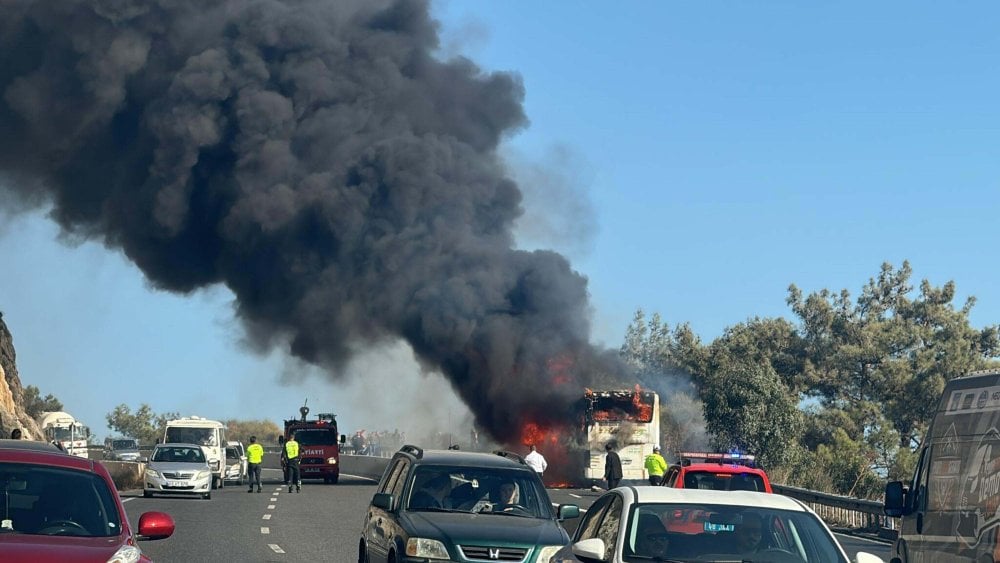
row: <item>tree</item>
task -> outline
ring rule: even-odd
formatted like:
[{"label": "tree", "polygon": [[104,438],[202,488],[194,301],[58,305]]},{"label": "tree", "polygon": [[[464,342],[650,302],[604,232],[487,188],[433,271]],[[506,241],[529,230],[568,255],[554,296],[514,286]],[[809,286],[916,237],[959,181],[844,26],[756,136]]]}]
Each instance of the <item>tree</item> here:
[{"label": "tree", "polygon": [[911,269],[907,261],[897,271],[889,263],[883,264],[878,278],[870,280],[854,303],[846,289],[836,293],[824,290],[806,296],[794,285],[790,286],[787,302],[800,320],[805,349],[801,385],[811,395],[819,399],[825,408],[842,411],[854,421],[850,439],[861,441],[870,428],[881,426],[882,416],[898,436],[900,447],[911,448],[918,444],[932,416],[946,381],[974,370],[986,368],[1000,352],[997,326],[976,330],[969,325],[969,314],[976,300],[971,296],[959,310],[954,307],[955,287],[953,281],[936,288],[924,279],[916,299],[909,299]]},{"label": "tree", "polygon": [[789,461],[802,429],[802,416],[790,394],[778,375],[768,363],[735,362],[728,364],[707,376],[700,392],[704,407],[706,421],[715,447],[724,451],[735,449],[757,455],[759,462],[766,467],[779,466]]},{"label": "tree", "polygon": [[136,438],[142,444],[155,444],[162,438],[167,421],[179,418],[179,413],[172,412],[156,415],[148,404],[142,403],[134,414],[126,404],[119,404],[112,412],[106,415],[108,428],[128,437]]},{"label": "tree", "polygon": [[23,404],[25,412],[33,419],[38,419],[43,412],[49,412],[62,411],[64,407],[62,403],[50,393],[42,398],[39,388],[33,385],[30,385],[24,388],[23,397]]},{"label": "tree", "polygon": [[275,423],[269,420],[242,420],[231,419],[224,421],[227,428],[227,439],[241,442],[245,444],[249,443],[249,436],[256,436],[259,443],[266,443],[273,444],[277,443],[277,439],[282,433],[281,428]]}]

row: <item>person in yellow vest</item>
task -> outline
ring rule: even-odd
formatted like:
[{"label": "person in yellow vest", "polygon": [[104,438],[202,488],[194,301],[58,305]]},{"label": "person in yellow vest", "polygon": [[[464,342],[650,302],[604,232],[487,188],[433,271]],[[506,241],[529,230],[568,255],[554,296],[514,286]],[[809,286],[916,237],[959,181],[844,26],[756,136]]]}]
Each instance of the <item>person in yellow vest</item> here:
[{"label": "person in yellow vest", "polygon": [[293,483],[297,492],[301,492],[300,464],[299,451],[299,445],[293,434],[284,444],[284,449],[287,466],[289,470],[289,487],[288,492],[292,492]]},{"label": "person in yellow vest", "polygon": [[649,481],[650,485],[660,485],[665,472],[667,468],[667,464],[661,454],[659,446],[653,446],[653,451],[650,455],[646,456],[644,464],[649,476]]},{"label": "person in yellow vest", "polygon": [[261,493],[261,465],[264,452],[263,448],[260,444],[256,442],[256,436],[252,436],[248,439],[250,443],[246,451],[248,466],[248,471],[249,487],[248,493],[253,492],[255,481],[257,486],[257,492]]}]

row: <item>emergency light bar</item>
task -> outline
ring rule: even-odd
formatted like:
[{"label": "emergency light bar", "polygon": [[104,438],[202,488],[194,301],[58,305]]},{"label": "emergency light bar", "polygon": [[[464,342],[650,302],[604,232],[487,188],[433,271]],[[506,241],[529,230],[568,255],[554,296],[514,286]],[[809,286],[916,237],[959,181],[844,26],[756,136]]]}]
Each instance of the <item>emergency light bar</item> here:
[{"label": "emergency light bar", "polygon": [[682,460],[700,459],[709,462],[716,462],[720,464],[727,462],[734,464],[753,466],[756,458],[756,455],[736,453],[719,453],[697,452],[681,452],[680,456]]}]

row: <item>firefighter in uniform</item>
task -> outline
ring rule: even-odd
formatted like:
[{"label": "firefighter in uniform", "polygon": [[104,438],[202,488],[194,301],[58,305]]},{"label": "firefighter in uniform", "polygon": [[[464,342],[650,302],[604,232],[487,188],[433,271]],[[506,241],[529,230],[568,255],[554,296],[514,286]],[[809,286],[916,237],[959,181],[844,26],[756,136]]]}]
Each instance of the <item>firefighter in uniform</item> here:
[{"label": "firefighter in uniform", "polygon": [[292,492],[292,486],[294,485],[297,493],[301,491],[300,463],[299,452],[299,445],[293,434],[284,444],[284,451],[289,475],[289,479],[288,483],[289,487],[288,492]]}]

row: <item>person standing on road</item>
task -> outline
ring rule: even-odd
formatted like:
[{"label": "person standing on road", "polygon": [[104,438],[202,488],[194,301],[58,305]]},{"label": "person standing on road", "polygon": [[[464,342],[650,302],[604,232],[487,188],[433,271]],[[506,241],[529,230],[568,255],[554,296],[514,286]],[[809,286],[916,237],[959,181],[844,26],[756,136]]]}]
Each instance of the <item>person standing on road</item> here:
[{"label": "person standing on road", "polygon": [[530,447],[530,451],[525,458],[525,463],[537,473],[540,478],[547,467],[547,463],[544,457],[537,451],[536,446],[532,444]]},{"label": "person standing on road", "polygon": [[667,464],[660,453],[660,447],[655,445],[651,454],[646,456],[644,464],[648,473],[650,485],[656,486],[661,484],[665,472],[667,468]]},{"label": "person standing on road", "polygon": [[301,486],[299,449],[299,445],[293,434],[284,444],[284,449],[287,466],[289,470],[288,492],[292,492],[292,487],[294,483],[296,492],[301,492]]},{"label": "person standing on road", "polygon": [[261,493],[261,467],[264,451],[262,446],[256,442],[256,436],[252,436],[248,439],[250,443],[246,451],[248,466],[248,472],[249,486],[248,493],[253,492],[254,488],[255,481],[257,485],[257,492]]},{"label": "person standing on road", "polygon": [[623,472],[620,458],[618,453],[616,452],[612,443],[608,443],[605,447],[607,452],[605,466],[604,478],[608,485],[608,490],[616,488],[619,484],[623,476]]}]

